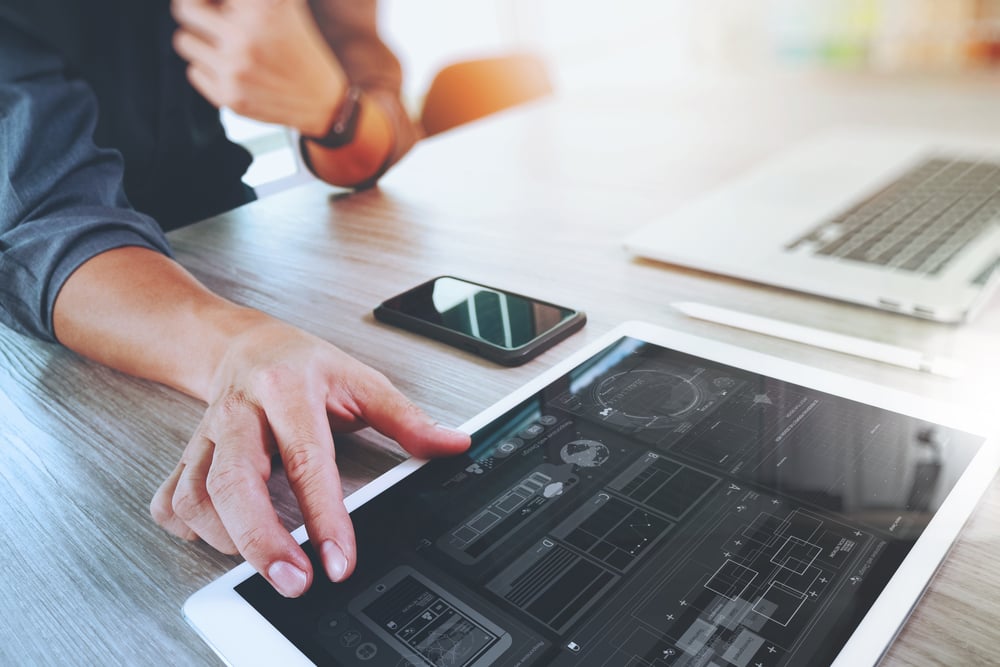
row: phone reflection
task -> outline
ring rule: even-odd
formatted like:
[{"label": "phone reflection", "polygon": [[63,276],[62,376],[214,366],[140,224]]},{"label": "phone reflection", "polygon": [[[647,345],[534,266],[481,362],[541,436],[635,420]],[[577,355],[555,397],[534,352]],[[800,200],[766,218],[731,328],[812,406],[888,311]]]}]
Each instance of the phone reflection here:
[{"label": "phone reflection", "polygon": [[441,277],[410,292],[393,305],[404,313],[506,349],[515,349],[526,344],[573,315],[573,311],[450,277]]}]

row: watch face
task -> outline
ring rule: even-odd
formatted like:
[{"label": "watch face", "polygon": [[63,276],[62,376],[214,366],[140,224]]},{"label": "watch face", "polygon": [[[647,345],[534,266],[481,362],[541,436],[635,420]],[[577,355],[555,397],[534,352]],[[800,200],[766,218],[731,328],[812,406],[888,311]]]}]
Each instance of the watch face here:
[{"label": "watch face", "polygon": [[321,137],[306,137],[307,139],[327,148],[335,148],[345,146],[353,141],[360,111],[360,98],[362,91],[359,86],[350,86],[347,90],[345,97],[338,110],[330,129],[326,135]]}]

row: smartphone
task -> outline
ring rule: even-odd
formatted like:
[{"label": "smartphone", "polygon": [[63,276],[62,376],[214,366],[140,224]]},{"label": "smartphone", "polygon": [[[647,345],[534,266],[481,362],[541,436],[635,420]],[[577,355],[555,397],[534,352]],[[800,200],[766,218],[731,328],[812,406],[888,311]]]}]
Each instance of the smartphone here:
[{"label": "smartphone", "polygon": [[582,312],[518,294],[450,276],[439,276],[383,302],[373,311],[376,319],[435,339],[507,366],[519,365],[531,359],[584,326],[587,316]]}]

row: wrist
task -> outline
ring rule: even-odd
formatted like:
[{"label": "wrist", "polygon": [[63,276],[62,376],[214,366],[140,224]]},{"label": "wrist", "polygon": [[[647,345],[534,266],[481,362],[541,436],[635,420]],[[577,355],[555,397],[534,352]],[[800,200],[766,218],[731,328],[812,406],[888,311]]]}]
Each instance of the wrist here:
[{"label": "wrist", "polygon": [[350,87],[347,81],[341,77],[324,77],[322,84],[313,87],[315,102],[313,106],[315,110],[308,121],[296,128],[303,137],[322,137],[328,134],[335,122],[345,102],[350,91]]},{"label": "wrist", "polygon": [[268,314],[221,299],[210,311],[203,313],[198,319],[207,325],[211,342],[206,349],[208,357],[205,361],[205,372],[194,395],[209,403],[226,388],[234,361],[244,354],[243,350],[246,346],[246,340],[269,328],[286,325]]},{"label": "wrist", "polygon": [[361,100],[362,91],[360,87],[352,85],[348,87],[325,133],[320,135],[303,135],[303,139],[330,149],[343,147],[353,143],[362,111]]},{"label": "wrist", "polygon": [[353,187],[373,181],[389,164],[393,156],[395,145],[395,132],[387,114],[372,96],[363,93],[357,105],[357,123],[350,144],[334,148],[325,147],[305,137],[300,141],[300,150],[305,163],[316,176],[331,184],[346,187]]},{"label": "wrist", "polygon": [[56,300],[53,313],[55,332],[60,343],[84,356],[129,374],[165,384],[197,398],[207,400],[227,352],[241,333],[266,321],[276,321],[263,313],[233,303],[210,291],[178,264],[160,253],[142,247],[126,246],[98,254],[80,266],[63,285]]}]

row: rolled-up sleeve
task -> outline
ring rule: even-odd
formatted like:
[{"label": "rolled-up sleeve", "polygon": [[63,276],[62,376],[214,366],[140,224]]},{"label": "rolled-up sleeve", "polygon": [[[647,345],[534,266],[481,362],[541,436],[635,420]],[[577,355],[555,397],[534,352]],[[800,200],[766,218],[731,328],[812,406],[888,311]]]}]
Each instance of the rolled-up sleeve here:
[{"label": "rolled-up sleeve", "polygon": [[160,227],[151,217],[131,209],[123,189],[123,162],[119,152],[97,147],[92,140],[99,108],[89,85],[68,75],[59,56],[0,20],[0,321],[18,331],[48,341],[54,341],[52,310],[61,286],[79,266],[102,252],[125,246],[143,246],[170,255],[170,247]]}]

